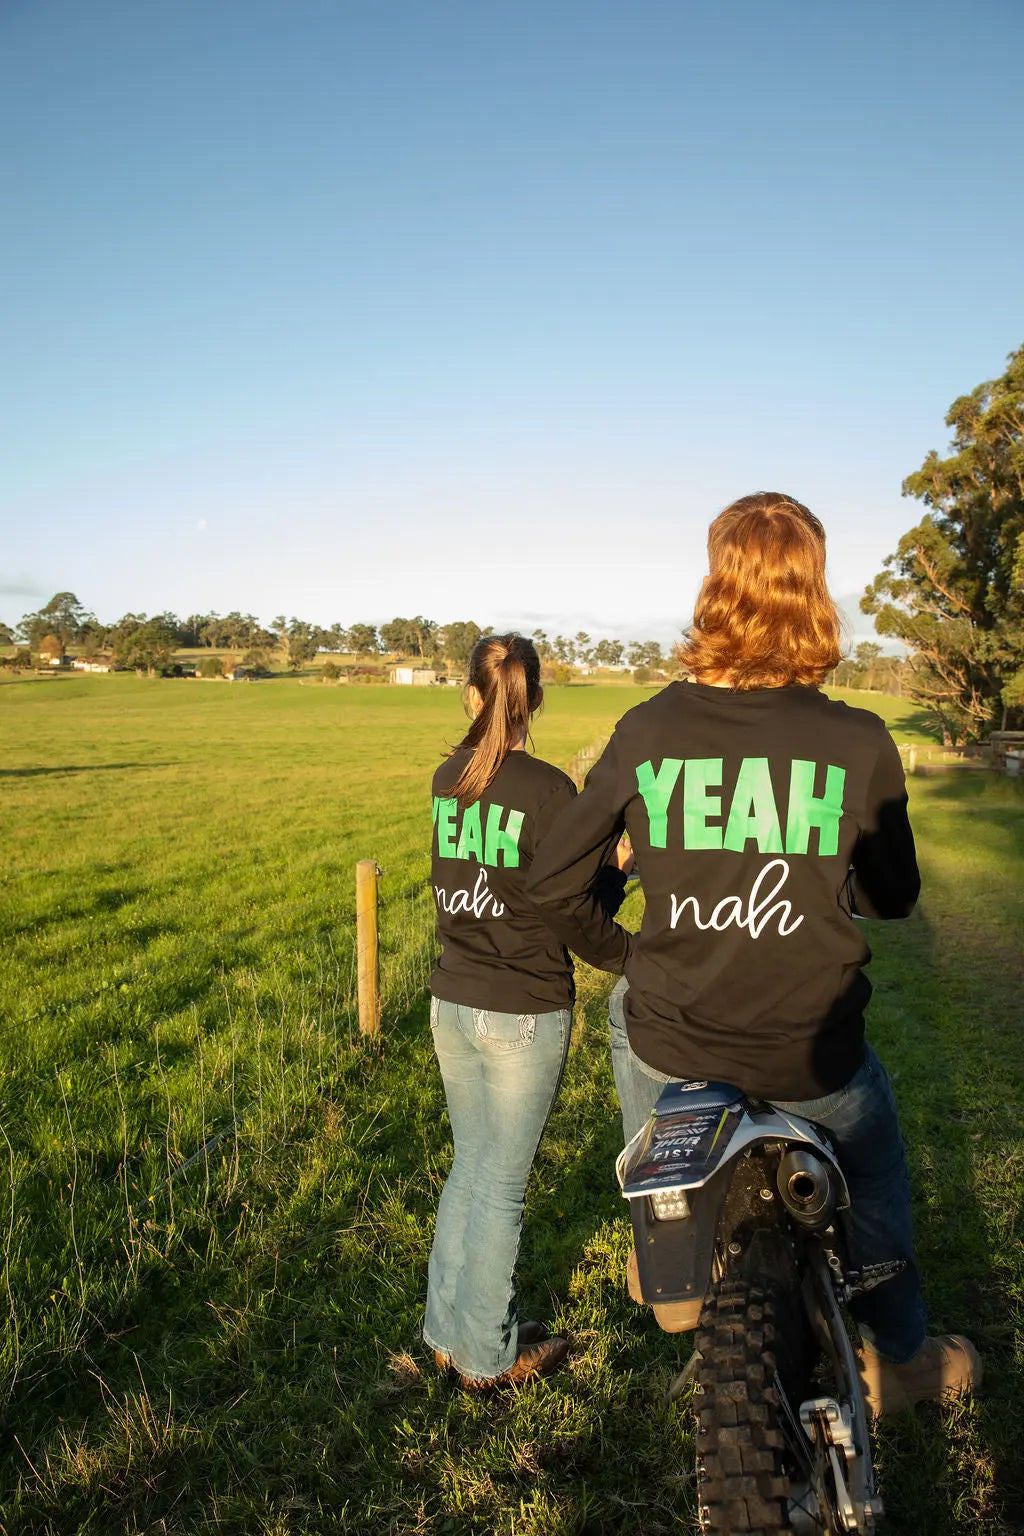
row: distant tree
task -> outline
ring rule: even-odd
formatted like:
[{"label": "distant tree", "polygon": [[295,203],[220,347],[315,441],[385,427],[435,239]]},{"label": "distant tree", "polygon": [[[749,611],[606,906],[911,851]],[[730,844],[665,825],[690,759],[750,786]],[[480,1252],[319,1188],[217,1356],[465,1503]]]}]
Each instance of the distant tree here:
[{"label": "distant tree", "polygon": [[481,637],[483,632],[474,621],[455,621],[443,627],[439,632],[440,646],[445,662],[452,668],[458,671],[464,671],[473,647]]},{"label": "distant tree", "polygon": [[659,642],[655,641],[632,642],[627,649],[627,661],[632,668],[643,667],[654,669],[660,668],[664,663],[662,648]]},{"label": "distant tree", "polygon": [[537,651],[539,658],[542,662],[550,660],[553,655],[553,649],[546,633],[542,629],[537,629],[532,633],[531,638]]},{"label": "distant tree", "polygon": [[7,624],[0,621],[0,645],[10,645],[14,643],[14,634]]},{"label": "distant tree", "polygon": [[553,654],[557,661],[570,667],[575,659],[575,650],[572,640],[562,635],[556,635],[551,645]]},{"label": "distant tree", "polygon": [[90,616],[82,625],[76,642],[84,654],[89,655],[95,654],[103,650],[108,642],[109,628]]},{"label": "distant tree", "polygon": [[199,675],[204,678],[211,678],[223,676],[223,664],[221,658],[216,656],[202,657],[198,663],[197,670]]},{"label": "distant tree", "polygon": [[255,677],[270,676],[269,660],[265,650],[257,645],[246,650],[241,657],[239,664],[239,669]]},{"label": "distant tree", "polygon": [[433,621],[418,615],[413,618],[396,618],[380,627],[380,641],[384,650],[397,656],[418,657],[424,658],[434,655],[438,645],[438,625]]},{"label": "distant tree", "polygon": [[116,659],[127,637],[143,626],[148,620],[144,613],[128,612],[108,628],[108,642]]},{"label": "distant tree", "polygon": [[176,645],[182,645],[180,637],[182,629],[182,622],[176,614],[166,609],[161,616],[174,631]]},{"label": "distant tree", "polygon": [[863,673],[863,681],[861,686],[870,689],[874,688],[878,660],[882,655],[882,646],[873,642],[861,642],[855,647],[854,660]]},{"label": "distant tree", "polygon": [[193,649],[200,648],[203,643],[202,637],[203,615],[193,614],[183,619],[179,622],[177,634],[178,643],[181,648]]},{"label": "distant tree", "polygon": [[296,671],[314,658],[317,652],[317,644],[313,627],[308,623],[292,617],[287,630],[288,664],[292,671]]},{"label": "distant tree", "polygon": [[410,634],[409,624],[407,620],[402,618],[397,618],[383,624],[379,628],[380,645],[387,653],[401,657],[409,654]]},{"label": "distant tree", "polygon": [[32,657],[31,650],[26,647],[16,650],[14,654],[0,658],[0,667],[17,670],[28,669],[32,667]]},{"label": "distant tree", "polygon": [[580,630],[574,638],[575,659],[581,664],[591,664],[592,654],[590,650],[591,638],[587,633]]},{"label": "distant tree", "polygon": [[338,623],[334,623],[328,633],[331,640],[324,647],[331,652],[338,653],[346,652],[349,648],[349,632]]},{"label": "distant tree", "polygon": [[903,493],[924,502],[929,511],[900,541],[862,598],[861,610],[874,615],[877,633],[901,639],[911,652],[910,695],[930,709],[948,742],[974,738],[1020,710],[1017,686],[1024,656],[1024,345],[1009,356],[1006,373],[953,402],[945,422],[953,429],[952,454],[943,460],[932,450],[919,470],[904,480]]},{"label": "distant tree", "polygon": [[175,629],[162,614],[148,620],[145,615],[129,614],[119,621],[111,638],[116,662],[119,666],[154,675],[165,675],[172,669],[177,640]]},{"label": "distant tree", "polygon": [[359,623],[352,626],[349,631],[349,643],[352,651],[356,654],[372,654],[379,653],[380,649],[376,627],[371,625]]},{"label": "distant tree", "polygon": [[326,682],[335,682],[341,674],[341,669],[338,664],[332,661],[328,661],[323,666],[321,670],[321,679]]},{"label": "distant tree", "polygon": [[877,686],[882,692],[901,697],[905,687],[910,669],[905,658],[891,655],[883,655],[876,661],[874,674],[877,680]]},{"label": "distant tree", "polygon": [[421,615],[416,615],[410,622],[414,635],[414,654],[427,660],[436,653],[438,646],[438,623]]},{"label": "distant tree", "polygon": [[287,649],[287,643],[288,621],[283,614],[275,617],[271,622],[271,629],[275,635],[278,648],[283,650]]},{"label": "distant tree", "polygon": [[211,612],[202,619],[199,632],[201,644],[210,648],[225,648],[230,644],[228,627],[223,619],[215,612]]},{"label": "distant tree", "polygon": [[243,614],[236,610],[224,616],[217,627],[219,644],[232,649],[242,649],[248,647],[275,646],[276,636],[261,626],[257,617],[251,613]]},{"label": "distant tree", "polygon": [[634,667],[632,675],[634,683],[638,685],[648,685],[651,681],[651,669],[645,665],[641,664]]},{"label": "distant tree", "polygon": [[624,655],[624,648],[621,641],[615,640],[601,639],[594,648],[594,659],[600,666],[615,667],[622,665]]},{"label": "distant tree", "polygon": [[95,619],[71,592],[58,593],[38,612],[24,615],[18,627],[19,635],[28,642],[30,648],[37,649],[44,637],[51,635],[58,641],[61,663],[65,661],[67,647],[77,639],[84,625],[89,622],[95,623]]}]

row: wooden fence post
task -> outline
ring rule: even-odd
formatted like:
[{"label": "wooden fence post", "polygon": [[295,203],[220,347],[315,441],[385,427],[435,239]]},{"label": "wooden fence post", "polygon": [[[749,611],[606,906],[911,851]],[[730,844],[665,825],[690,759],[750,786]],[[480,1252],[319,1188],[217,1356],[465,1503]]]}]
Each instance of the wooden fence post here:
[{"label": "wooden fence post", "polygon": [[378,877],[380,872],[374,859],[364,859],[357,862],[356,871],[357,964],[359,1029],[363,1035],[376,1035],[380,1026],[379,947],[378,938]]},{"label": "wooden fence post", "polygon": [[916,775],[916,747],[912,745],[909,751],[908,771],[910,775]]}]

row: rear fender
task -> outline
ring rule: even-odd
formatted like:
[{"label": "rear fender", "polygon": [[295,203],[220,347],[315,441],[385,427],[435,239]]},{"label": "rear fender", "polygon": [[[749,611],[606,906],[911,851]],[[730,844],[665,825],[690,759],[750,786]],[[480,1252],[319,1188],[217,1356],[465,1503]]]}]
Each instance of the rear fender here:
[{"label": "rear fender", "polygon": [[[802,1146],[824,1159],[833,1171],[838,1207],[850,1205],[847,1184],[829,1143],[814,1124],[752,1101],[727,1084],[669,1084],[659,1099],[650,1121],[619,1155],[617,1172],[624,1196],[629,1201],[641,1293],[648,1304],[684,1301],[703,1296],[709,1284],[723,1210],[738,1160],[767,1145],[782,1150]],[[658,1219],[653,1196],[680,1193],[682,1214],[671,1219]]]},{"label": "rear fender", "polygon": [[617,1159],[616,1172],[624,1197],[631,1202],[642,1197],[684,1190],[692,1207],[694,1192],[710,1181],[723,1166],[759,1145],[775,1142],[788,1148],[803,1146],[818,1154],[834,1172],[838,1209],[848,1208],[850,1201],[845,1178],[829,1141],[816,1124],[749,1098],[730,1085],[700,1082],[669,1083],[663,1090],[646,1125],[632,1139]]}]

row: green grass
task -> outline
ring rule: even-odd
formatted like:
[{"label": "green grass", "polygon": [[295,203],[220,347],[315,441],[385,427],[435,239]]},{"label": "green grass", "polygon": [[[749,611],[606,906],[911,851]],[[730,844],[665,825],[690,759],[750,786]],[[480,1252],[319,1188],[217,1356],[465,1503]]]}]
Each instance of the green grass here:
[{"label": "green grass", "polygon": [[[457,697],[440,691],[306,688],[284,679],[250,688],[99,677],[0,686],[4,860],[0,987],[0,1232],[4,1233],[0,1530],[14,1532],[537,1533],[655,1533],[694,1528],[687,1412],[661,1402],[687,1343],[661,1334],[624,1294],[627,1230],[611,1167],[620,1139],[603,1022],[604,980],[585,969],[567,1080],[531,1183],[521,1271],[523,1307],[573,1336],[570,1368],[508,1400],[467,1400],[438,1378],[418,1334],[434,1208],[450,1158],[450,1138],[420,992],[431,948],[424,896],[427,778],[443,747],[463,730]],[[1024,794],[1010,781],[952,775],[911,781],[926,894],[909,923],[873,926],[871,1035],[895,1077],[917,1191],[920,1251],[934,1323],[976,1336],[989,1374],[978,1403],[888,1422],[877,1437],[891,1530],[930,1536],[1024,1528],[1024,1486],[1015,1447],[1024,1404],[1020,1350],[1023,1051],[1019,1037],[1024,906]],[[376,1046],[353,1034],[350,960],[354,861],[372,855],[383,865],[386,1027]],[[538,751],[563,763],[649,689],[552,688],[536,734]],[[908,707],[876,695],[847,697],[887,716],[898,741],[926,740]]]}]

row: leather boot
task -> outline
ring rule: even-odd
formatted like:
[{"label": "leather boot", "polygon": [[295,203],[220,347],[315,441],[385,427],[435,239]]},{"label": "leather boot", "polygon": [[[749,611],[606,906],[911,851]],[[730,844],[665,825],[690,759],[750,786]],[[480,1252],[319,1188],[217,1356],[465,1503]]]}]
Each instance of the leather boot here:
[{"label": "leather boot", "polygon": [[868,1405],[875,1416],[903,1411],[918,1402],[957,1397],[977,1389],[982,1379],[982,1363],[974,1346],[962,1335],[928,1337],[910,1361],[898,1364],[887,1361],[866,1342],[862,1345],[858,1360],[859,1374]]}]

